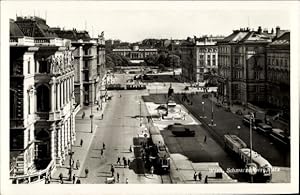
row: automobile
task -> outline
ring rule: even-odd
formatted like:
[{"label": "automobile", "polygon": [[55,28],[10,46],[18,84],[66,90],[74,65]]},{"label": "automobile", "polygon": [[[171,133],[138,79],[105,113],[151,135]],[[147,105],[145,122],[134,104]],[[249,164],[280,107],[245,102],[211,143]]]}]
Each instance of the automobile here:
[{"label": "automobile", "polygon": [[[250,115],[244,115],[243,118],[243,124],[246,126],[250,126]],[[253,124],[254,130],[258,124],[264,122],[260,119],[254,118],[254,126]]]},{"label": "automobile", "polygon": [[268,134],[272,132],[272,126],[268,125],[264,123],[260,123],[256,126],[255,130]]},{"label": "automobile", "polygon": [[189,90],[189,87],[187,86],[185,86],[184,90]]},{"label": "automobile", "polygon": [[270,134],[270,136],[273,140],[277,142],[285,145],[289,145],[290,143],[290,137],[288,133],[281,129],[277,128],[273,128]]},{"label": "automobile", "polygon": [[221,107],[223,105],[219,102],[217,103],[216,104],[217,107]]},{"label": "automobile", "polygon": [[188,128],[183,127],[185,128],[175,128],[175,125],[172,129],[172,134],[179,137],[194,137],[195,135],[195,131],[193,130],[191,130]]},{"label": "automobile", "polygon": [[169,125],[165,128],[167,129],[170,130],[174,127],[172,126],[183,126],[183,124],[179,123],[174,123]]},{"label": "automobile", "polygon": [[208,94],[204,94],[203,93],[202,98],[208,98],[209,95]]},{"label": "automobile", "polygon": [[243,114],[242,110],[238,109],[235,113],[238,115],[243,115]]}]

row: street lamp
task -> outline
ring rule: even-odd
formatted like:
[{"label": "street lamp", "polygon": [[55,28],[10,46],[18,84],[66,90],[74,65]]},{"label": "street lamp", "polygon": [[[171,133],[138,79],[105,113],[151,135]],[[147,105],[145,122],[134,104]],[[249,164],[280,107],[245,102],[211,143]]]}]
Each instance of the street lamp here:
[{"label": "street lamp", "polygon": [[204,111],[204,101],[202,101],[202,116],[199,117],[201,118],[206,118]]},{"label": "street lamp", "polygon": [[255,172],[256,168],[255,170],[256,166],[252,163],[252,124],[253,126],[252,122],[255,122],[255,118],[253,113],[251,113],[250,116],[250,163],[248,165],[249,173],[251,176],[251,183],[253,183],[253,175],[256,174],[256,170]]},{"label": "street lamp", "polygon": [[240,132],[239,134],[241,127],[239,126],[237,126],[238,134],[239,136]]},{"label": "street lamp", "polygon": [[142,126],[141,115],[141,101],[139,101],[139,105],[140,115],[140,126]]},{"label": "street lamp", "polygon": [[71,118],[70,127],[70,153],[69,151],[70,158],[69,162],[70,168],[69,177],[69,181],[73,180],[72,179],[72,175],[73,167],[72,163],[73,157],[74,152],[72,150],[73,134],[72,130],[73,114],[74,109],[73,108],[73,96],[75,91],[74,90],[71,92],[70,101],[70,120]]},{"label": "street lamp", "polygon": [[213,95],[211,92],[211,124],[208,125],[211,126],[216,126],[216,124],[214,124],[214,116],[213,103]]}]

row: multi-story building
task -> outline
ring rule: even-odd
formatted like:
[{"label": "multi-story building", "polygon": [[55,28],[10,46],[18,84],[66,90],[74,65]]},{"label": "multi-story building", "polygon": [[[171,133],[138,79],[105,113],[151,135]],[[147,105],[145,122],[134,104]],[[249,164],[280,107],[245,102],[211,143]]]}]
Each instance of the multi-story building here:
[{"label": "multi-story building", "polygon": [[75,60],[74,64],[75,68],[75,76],[74,87],[75,99],[77,104],[84,105],[82,104],[88,105],[93,102],[100,100],[100,95],[102,86],[104,86],[105,72],[105,42],[103,33],[96,38],[91,38],[87,31],[77,31],[76,29],[70,30],[62,30],[59,28],[52,28],[57,35],[62,38],[66,38],[71,40],[72,45],[75,49],[73,53]]},{"label": "multi-story building", "polygon": [[10,152],[11,178],[13,183],[32,182],[40,178],[45,176],[54,169],[56,165],[61,165],[69,153],[70,146],[75,140],[74,104],[72,92],[74,87],[74,69],[71,42],[69,40],[58,38],[56,34],[50,29],[45,20],[37,17],[17,17],[17,21],[10,21]]},{"label": "multi-story building", "polygon": [[271,43],[273,37],[275,36],[273,32],[270,33],[266,30],[262,31],[260,26],[257,31],[246,29],[235,30],[232,34],[220,41],[218,41],[218,49],[219,53],[218,56],[219,68],[218,72],[220,77],[219,80],[220,84],[218,89],[218,93],[223,99],[231,104],[234,103],[239,103],[243,104],[251,103],[257,105],[263,105],[266,101],[266,74],[267,70],[266,65],[266,46]]},{"label": "multi-story building", "polygon": [[154,48],[140,47],[138,45],[134,45],[132,48],[126,47],[122,47],[116,48],[111,51],[115,54],[117,54],[126,57],[133,63],[137,61],[139,62],[143,62],[146,57],[150,55],[157,55],[158,51],[158,50]]},{"label": "multi-story building", "polygon": [[267,101],[270,106],[277,108],[283,111],[282,115],[284,119],[289,119],[290,101],[290,31],[283,31],[277,28],[276,31],[276,36],[271,44],[268,45],[267,50]]},{"label": "multi-story building", "polygon": [[215,73],[217,72],[218,64],[218,48],[216,44],[219,39],[220,41],[223,37],[212,37],[203,36],[205,37],[198,38],[194,41],[196,42],[194,51],[195,53],[193,57],[193,64],[192,64],[195,70],[194,75],[195,73],[195,81],[198,82],[203,82],[204,80],[204,74],[209,72],[211,73]]}]

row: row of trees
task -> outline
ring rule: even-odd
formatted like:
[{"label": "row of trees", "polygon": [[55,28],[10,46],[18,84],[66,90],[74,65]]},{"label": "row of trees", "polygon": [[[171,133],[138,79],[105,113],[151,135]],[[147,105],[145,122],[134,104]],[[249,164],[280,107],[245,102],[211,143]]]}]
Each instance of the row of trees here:
[{"label": "row of trees", "polygon": [[145,61],[146,65],[151,66],[155,66],[153,65],[159,66],[160,69],[164,70],[168,68],[179,68],[180,66],[180,57],[177,55],[165,51],[161,51],[156,55],[151,55],[146,57]]}]

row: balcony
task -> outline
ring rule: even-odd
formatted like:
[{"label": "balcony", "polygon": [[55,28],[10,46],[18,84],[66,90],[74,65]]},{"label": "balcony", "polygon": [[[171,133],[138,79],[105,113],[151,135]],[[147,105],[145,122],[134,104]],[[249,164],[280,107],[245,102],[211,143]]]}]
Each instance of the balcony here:
[{"label": "balcony", "polygon": [[10,37],[10,46],[34,46],[35,42],[34,44],[34,39],[30,37]]},{"label": "balcony", "polygon": [[64,46],[64,42],[63,39],[59,38],[50,38],[40,37],[36,37],[38,38],[34,38],[34,44],[38,46],[38,45],[43,46],[55,46],[60,47]]},{"label": "balcony", "polygon": [[56,121],[61,119],[61,112],[60,111],[56,111],[54,112],[50,112],[49,115],[49,121]]},{"label": "balcony", "polygon": [[49,120],[49,112],[36,112],[37,119],[40,120]]}]

